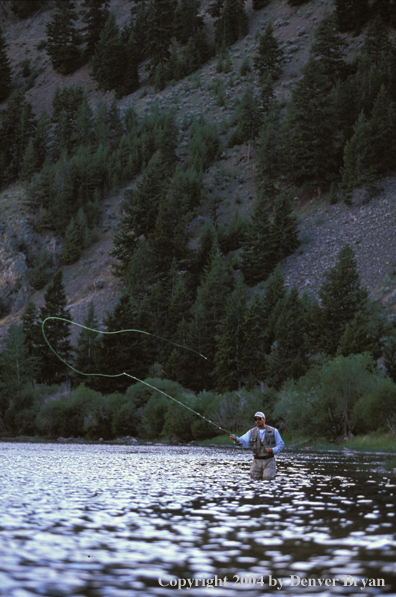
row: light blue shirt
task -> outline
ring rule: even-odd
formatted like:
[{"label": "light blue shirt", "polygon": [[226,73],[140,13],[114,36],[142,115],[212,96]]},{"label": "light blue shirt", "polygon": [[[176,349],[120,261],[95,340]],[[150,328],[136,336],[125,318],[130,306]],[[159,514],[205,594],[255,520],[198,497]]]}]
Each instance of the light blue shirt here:
[{"label": "light blue shirt", "polygon": [[[276,454],[280,452],[284,447],[284,443],[277,429],[273,427],[274,433],[274,437],[276,444],[276,446],[272,448],[273,453]],[[249,447],[250,445],[251,434],[251,430],[250,430],[242,436],[237,438],[238,441],[240,441],[243,447]],[[265,437],[266,429],[262,429],[257,428],[259,437],[261,442],[263,442]]]}]

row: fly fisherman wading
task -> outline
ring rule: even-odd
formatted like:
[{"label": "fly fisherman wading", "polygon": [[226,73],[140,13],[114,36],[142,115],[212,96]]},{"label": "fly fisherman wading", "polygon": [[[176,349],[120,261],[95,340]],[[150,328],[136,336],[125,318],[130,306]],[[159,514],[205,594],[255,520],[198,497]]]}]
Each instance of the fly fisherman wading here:
[{"label": "fly fisherman wading", "polygon": [[238,442],[244,447],[249,447],[253,450],[254,458],[250,471],[250,476],[254,479],[271,479],[275,477],[276,473],[276,465],[274,455],[280,452],[284,448],[284,443],[277,429],[265,424],[265,415],[261,412],[256,412],[254,416],[256,427],[251,429],[241,437],[234,436],[234,434],[230,435],[230,439]]}]

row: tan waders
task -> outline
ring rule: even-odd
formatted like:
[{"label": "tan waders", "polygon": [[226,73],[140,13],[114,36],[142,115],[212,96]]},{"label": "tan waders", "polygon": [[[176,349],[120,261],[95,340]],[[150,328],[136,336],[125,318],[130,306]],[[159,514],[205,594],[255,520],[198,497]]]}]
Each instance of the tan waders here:
[{"label": "tan waders", "polygon": [[262,459],[255,458],[250,469],[250,474],[251,478],[259,480],[266,480],[273,479],[276,474],[276,464],[275,459],[273,456],[272,458]]}]

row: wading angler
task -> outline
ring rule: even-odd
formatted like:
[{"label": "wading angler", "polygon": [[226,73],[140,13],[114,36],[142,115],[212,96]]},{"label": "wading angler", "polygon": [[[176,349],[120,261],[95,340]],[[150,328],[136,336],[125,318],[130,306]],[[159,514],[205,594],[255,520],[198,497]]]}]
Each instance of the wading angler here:
[{"label": "wading angler", "polygon": [[264,413],[260,412],[256,412],[254,416],[256,427],[251,429],[241,437],[234,436],[234,434],[230,435],[231,440],[239,442],[244,447],[248,447],[252,449],[254,455],[254,459],[250,471],[250,476],[254,479],[271,479],[275,477],[276,471],[275,454],[277,454],[284,448],[284,443],[277,429],[266,424],[266,419]]}]

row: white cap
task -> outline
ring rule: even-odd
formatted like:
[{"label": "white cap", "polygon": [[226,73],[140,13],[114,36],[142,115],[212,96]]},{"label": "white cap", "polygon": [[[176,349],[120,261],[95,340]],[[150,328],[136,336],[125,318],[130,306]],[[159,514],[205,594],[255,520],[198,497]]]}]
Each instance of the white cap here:
[{"label": "white cap", "polygon": [[257,416],[262,418],[265,419],[265,415],[264,413],[259,411],[260,412],[256,412],[254,416],[255,417]]}]

